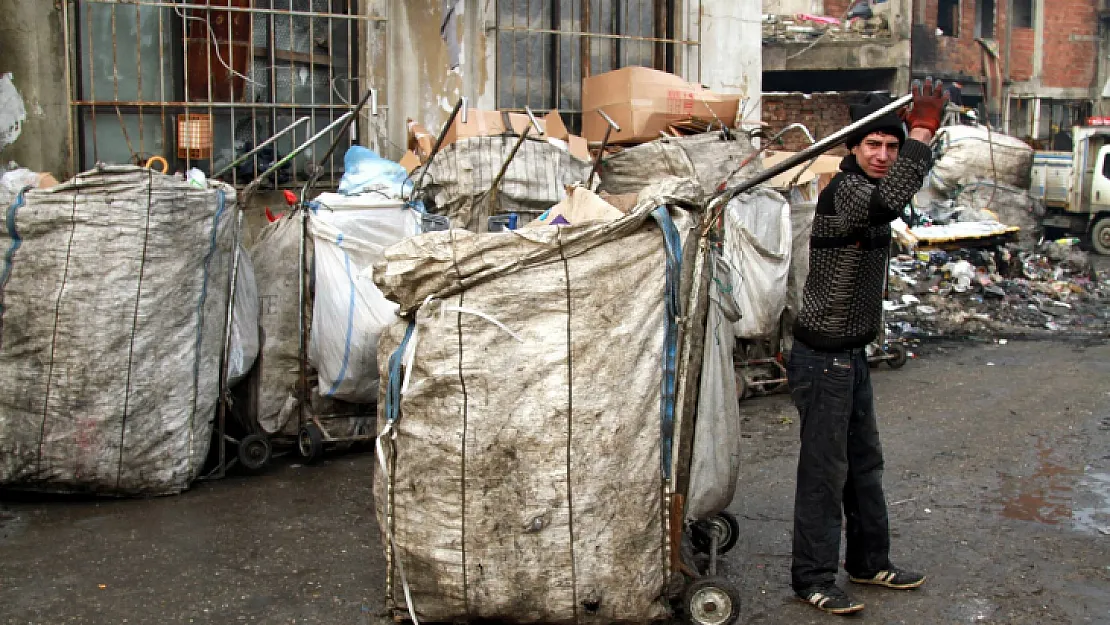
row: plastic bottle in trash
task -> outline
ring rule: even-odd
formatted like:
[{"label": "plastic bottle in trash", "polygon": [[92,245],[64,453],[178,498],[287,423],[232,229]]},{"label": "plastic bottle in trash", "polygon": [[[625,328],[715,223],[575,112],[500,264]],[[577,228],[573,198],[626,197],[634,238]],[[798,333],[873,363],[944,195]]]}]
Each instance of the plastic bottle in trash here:
[{"label": "plastic bottle in trash", "polygon": [[1064,237],[1066,238],[1057,239],[1055,242],[1060,245],[1065,246],[1077,245],[1080,243],[1080,239],[1076,237]]}]

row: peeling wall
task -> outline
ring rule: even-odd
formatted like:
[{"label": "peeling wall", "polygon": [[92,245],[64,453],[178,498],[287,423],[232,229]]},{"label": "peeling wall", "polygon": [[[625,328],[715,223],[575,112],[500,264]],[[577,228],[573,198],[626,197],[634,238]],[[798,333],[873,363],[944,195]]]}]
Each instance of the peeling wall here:
[{"label": "peeling wall", "polygon": [[18,139],[0,152],[0,163],[14,160],[23,166],[39,171],[49,171],[61,179],[73,174],[68,168],[70,146],[68,97],[66,87],[65,61],[61,10],[56,2],[17,0],[0,0],[0,75],[11,72],[14,86],[22,99],[26,115]]},{"label": "peeling wall", "polygon": [[406,118],[416,119],[434,133],[439,131],[459,97],[468,96],[470,108],[494,108],[495,15],[496,5],[495,0],[460,0],[456,6],[459,13],[456,26],[461,46],[461,65],[453,70],[449,67],[447,47],[439,33],[445,4],[443,0],[376,0],[381,4],[388,5],[390,40],[388,48],[389,65],[383,63],[372,68],[388,83],[389,111],[387,125],[390,141],[394,144],[386,152],[386,156],[399,159],[398,149],[404,146],[407,135]]},{"label": "peeling wall", "polygon": [[713,90],[725,93],[743,94],[748,97],[746,115],[748,122],[759,120],[759,99],[761,94],[763,64],[761,48],[761,11],[758,3],[729,0],[703,0],[701,35],[701,82]]}]

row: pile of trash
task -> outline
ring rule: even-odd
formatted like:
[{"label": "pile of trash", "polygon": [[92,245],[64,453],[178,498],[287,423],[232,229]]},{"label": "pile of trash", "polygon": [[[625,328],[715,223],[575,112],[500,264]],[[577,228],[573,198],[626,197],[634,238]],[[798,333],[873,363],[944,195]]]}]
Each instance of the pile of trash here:
[{"label": "pile of trash", "polygon": [[1073,240],[1045,242],[1028,252],[1012,244],[991,249],[922,252],[912,255],[900,255],[892,259],[888,301],[884,303],[888,333],[895,337],[916,338],[987,336],[1065,332],[1075,334],[1104,334],[1110,329],[1110,273],[1096,271],[1087,253],[1077,248]]},{"label": "pile of trash", "polygon": [[878,13],[866,18],[860,17],[843,20],[836,17],[804,14],[790,15],[764,15],[762,23],[762,39],[764,43],[808,43],[823,37],[832,40],[849,40],[891,38],[892,32],[887,18],[884,14]]}]

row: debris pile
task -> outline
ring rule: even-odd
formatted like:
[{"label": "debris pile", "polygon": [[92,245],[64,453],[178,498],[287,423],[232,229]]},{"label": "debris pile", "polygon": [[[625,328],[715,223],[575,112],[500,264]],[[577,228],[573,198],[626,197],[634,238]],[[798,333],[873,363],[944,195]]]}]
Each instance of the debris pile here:
[{"label": "debris pile", "polygon": [[891,335],[909,338],[985,336],[1063,332],[1078,334],[1105,334],[1110,328],[1110,273],[1096,271],[1086,252],[1077,249],[1073,241],[1043,243],[1031,252],[1012,245],[992,249],[922,252],[892,258],[888,299],[885,303],[887,326]]},{"label": "debris pile", "polygon": [[762,39],[764,43],[809,43],[821,38],[832,40],[848,40],[890,38],[892,34],[887,17],[880,13],[868,18],[856,18],[845,21],[834,17],[803,14],[791,15],[764,14],[762,24]]}]

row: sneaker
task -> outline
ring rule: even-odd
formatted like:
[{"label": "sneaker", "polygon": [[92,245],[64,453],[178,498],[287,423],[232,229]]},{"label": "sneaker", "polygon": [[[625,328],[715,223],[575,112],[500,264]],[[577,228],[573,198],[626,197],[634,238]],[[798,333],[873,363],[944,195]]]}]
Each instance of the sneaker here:
[{"label": "sneaker", "polygon": [[861,576],[849,575],[850,581],[857,584],[877,585],[899,590],[919,588],[925,581],[927,576],[892,566],[873,575]]},{"label": "sneaker", "polygon": [[825,587],[817,587],[798,593],[798,597],[802,600],[825,612],[838,615],[845,615],[855,613],[864,609],[864,604],[854,600],[845,592],[836,585]]}]

